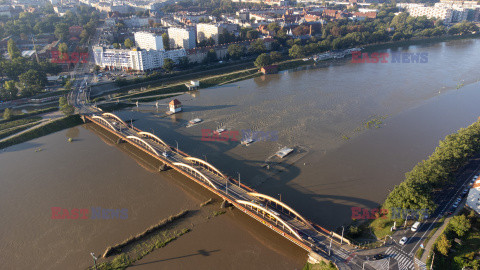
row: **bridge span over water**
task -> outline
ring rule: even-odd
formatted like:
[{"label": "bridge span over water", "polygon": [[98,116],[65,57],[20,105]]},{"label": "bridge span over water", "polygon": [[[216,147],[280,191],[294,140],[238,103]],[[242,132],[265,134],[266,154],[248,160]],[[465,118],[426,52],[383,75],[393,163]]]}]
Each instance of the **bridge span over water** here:
[{"label": "bridge span over water", "polygon": [[283,202],[272,197],[258,192],[227,175],[211,164],[201,159],[189,155],[169,145],[157,136],[129,125],[119,117],[111,113],[104,113],[100,115],[91,114],[82,116],[84,120],[88,120],[98,125],[118,137],[118,142],[122,141],[127,142],[149,155],[162,162],[163,166],[167,166],[174,169],[215,194],[256,220],[308,252],[310,262],[331,261],[326,243],[338,236],[305,218],[291,207]]}]

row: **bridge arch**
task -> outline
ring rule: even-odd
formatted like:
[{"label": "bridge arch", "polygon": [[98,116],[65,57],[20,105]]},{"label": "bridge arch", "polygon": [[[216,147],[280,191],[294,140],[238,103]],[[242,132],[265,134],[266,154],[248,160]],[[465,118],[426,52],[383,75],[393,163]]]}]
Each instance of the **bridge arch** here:
[{"label": "bridge arch", "polygon": [[210,185],[215,189],[218,189],[214,183],[210,181],[210,179],[201,172],[195,168],[187,164],[179,162],[174,162],[173,165],[180,166],[184,167],[193,171],[199,175]]},{"label": "bridge arch", "polygon": [[286,204],[277,199],[267,195],[259,193],[253,192],[249,192],[248,195],[255,197],[264,199],[266,200],[275,202],[277,205],[281,205],[284,208],[288,210],[298,218],[304,222],[309,228],[313,229],[313,227],[309,221],[307,220],[292,208]]},{"label": "bridge arch", "polygon": [[226,179],[228,179],[228,177],[215,167],[209,163],[201,159],[194,157],[187,157],[184,159],[191,161],[200,163],[206,166],[212,170],[217,174],[222,177]]},{"label": "bridge arch", "polygon": [[144,137],[150,138],[164,145],[165,146],[169,147],[169,145],[167,144],[161,139],[157,136],[151,133],[142,131],[143,132],[138,132],[138,134]]},{"label": "bridge arch", "polygon": [[159,156],[159,154],[156,150],[156,149],[152,147],[149,143],[141,138],[134,136],[127,136],[126,138],[142,143],[150,150],[158,156]]},{"label": "bridge arch", "polygon": [[117,131],[117,130],[109,121],[102,117],[100,116],[94,115],[93,114],[92,119],[96,119],[100,122],[105,124],[115,131]]},{"label": "bridge arch", "polygon": [[266,208],[259,205],[255,203],[243,200],[236,200],[236,202],[240,204],[247,205],[254,207],[263,211],[267,213],[271,216],[276,220],[282,224],[286,228],[296,237],[300,240],[303,241],[304,239],[300,236],[296,230],[295,230],[282,219]]},{"label": "bridge arch", "polygon": [[103,113],[102,116],[106,116],[111,117],[117,120],[121,123],[126,127],[128,127],[127,123],[125,122],[119,117],[114,114],[106,112],[107,113]]}]

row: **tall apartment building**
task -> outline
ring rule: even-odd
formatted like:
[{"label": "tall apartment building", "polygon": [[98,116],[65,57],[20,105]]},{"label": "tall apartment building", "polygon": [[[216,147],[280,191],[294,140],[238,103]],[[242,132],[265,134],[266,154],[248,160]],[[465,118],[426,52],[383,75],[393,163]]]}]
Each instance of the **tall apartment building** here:
[{"label": "tall apartment building", "polygon": [[168,32],[170,47],[173,48],[180,47],[185,49],[186,50],[192,49],[196,47],[196,31],[195,27],[188,27],[184,28],[170,27],[169,29],[168,27]]},{"label": "tall apartment building", "polygon": [[199,23],[201,24],[197,24],[197,41],[200,42],[207,39],[212,38],[215,42],[215,44],[218,44],[218,38],[220,34],[223,34],[224,30],[231,32],[235,31],[238,29],[238,25],[234,24],[217,23],[213,24],[203,23]]},{"label": "tall apartment building", "polygon": [[135,32],[134,35],[135,42],[138,47],[144,50],[164,50],[162,36],[147,32]]},{"label": "tall apartment building", "polygon": [[443,20],[446,23],[451,23],[453,19],[453,10],[448,8],[436,7],[414,7],[408,10],[411,16],[416,17],[425,16],[430,19],[431,18],[435,18]]}]

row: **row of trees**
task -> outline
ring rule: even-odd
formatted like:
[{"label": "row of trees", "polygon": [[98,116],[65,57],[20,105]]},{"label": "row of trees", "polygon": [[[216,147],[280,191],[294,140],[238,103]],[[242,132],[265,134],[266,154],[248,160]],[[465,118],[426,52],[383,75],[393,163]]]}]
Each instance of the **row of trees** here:
[{"label": "row of trees", "polygon": [[433,211],[436,207],[433,196],[435,191],[439,191],[456,180],[454,176],[455,172],[461,167],[465,165],[468,160],[480,151],[480,122],[478,121],[468,127],[460,129],[458,132],[447,136],[439,145],[428,159],[422,161],[413,168],[413,170],[406,174],[406,179],[400,184],[396,186],[388,196],[384,204],[384,208],[390,209],[394,207],[406,209],[429,209]]}]

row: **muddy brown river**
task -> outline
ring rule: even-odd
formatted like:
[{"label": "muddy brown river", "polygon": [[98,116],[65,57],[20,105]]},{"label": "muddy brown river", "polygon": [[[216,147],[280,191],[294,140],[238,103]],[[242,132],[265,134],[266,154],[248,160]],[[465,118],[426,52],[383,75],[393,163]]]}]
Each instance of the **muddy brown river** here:
[{"label": "muddy brown river", "polygon": [[[417,162],[427,157],[444,136],[475,121],[479,117],[480,83],[480,40],[472,39],[395,48],[384,52],[428,52],[428,63],[383,64],[377,63],[354,64],[347,59],[296,69],[178,96],[184,111],[173,116],[165,116],[167,100],[161,100],[158,111],[151,103],[142,103],[139,107],[116,112],[124,119],[133,119],[134,126],[156,134],[174,147],[208,161],[221,170],[263,193],[278,197],[309,219],[329,229],[335,229],[351,221],[351,206],[377,207],[390,191]],[[92,264],[90,252],[101,254],[107,246],[119,242],[168,216],[193,207],[209,198],[209,194],[191,185],[184,185],[186,179],[173,172],[158,173],[149,161],[125,145],[117,145],[86,127],[81,126],[8,148],[0,152],[0,218],[0,259],[8,269],[84,269]],[[136,267],[140,269],[213,269],[300,269],[307,258],[303,252],[238,212],[233,211],[202,224],[179,239],[145,257]],[[56,220],[51,218],[51,207],[128,209],[128,218],[105,220]],[[245,147],[237,141],[202,141],[202,130],[222,128],[242,134],[247,130],[268,134],[277,133],[279,138],[265,138]],[[282,160],[274,156],[275,152],[284,147],[295,148],[294,152]],[[203,122],[191,127],[186,123],[193,118],[202,118]],[[67,143],[67,137],[76,137],[73,143]]]}]

